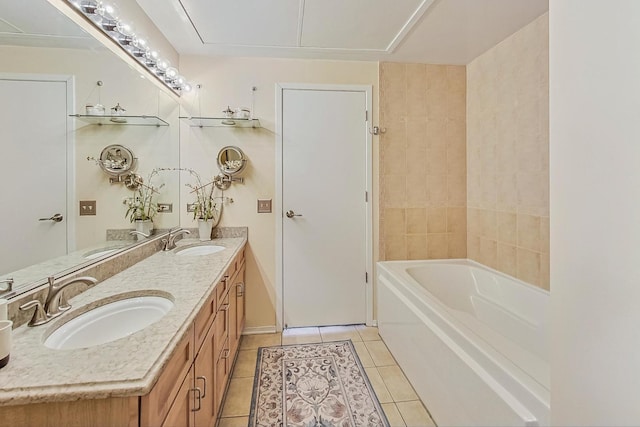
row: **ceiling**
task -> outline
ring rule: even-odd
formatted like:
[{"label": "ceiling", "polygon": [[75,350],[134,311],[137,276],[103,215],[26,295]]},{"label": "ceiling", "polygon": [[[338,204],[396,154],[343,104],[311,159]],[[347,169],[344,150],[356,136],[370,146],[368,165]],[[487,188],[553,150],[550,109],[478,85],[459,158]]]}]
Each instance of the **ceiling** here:
[{"label": "ceiling", "polygon": [[[548,10],[548,0],[234,0],[129,0],[139,4],[180,54],[246,56],[414,62],[441,64],[466,64]],[[0,45],[42,46],[99,49],[98,43],[44,0],[29,0],[29,7],[16,7],[15,0],[0,0]]]},{"label": "ceiling", "polygon": [[101,45],[92,37],[86,33],[72,21],[52,6],[45,0],[29,0],[27,8],[25,3],[18,4],[14,1],[0,0],[0,45],[11,45],[36,47],[85,48],[99,49]]},{"label": "ceiling", "polygon": [[234,0],[136,0],[180,54],[250,56],[415,62],[449,64],[466,64],[485,51],[547,11],[549,0]]}]

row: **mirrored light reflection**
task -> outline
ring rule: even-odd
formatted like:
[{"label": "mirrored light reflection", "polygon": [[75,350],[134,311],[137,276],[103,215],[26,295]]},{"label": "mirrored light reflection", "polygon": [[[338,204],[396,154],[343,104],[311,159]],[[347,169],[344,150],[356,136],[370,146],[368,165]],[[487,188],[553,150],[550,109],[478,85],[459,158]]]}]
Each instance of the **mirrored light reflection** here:
[{"label": "mirrored light reflection", "polygon": [[148,42],[144,36],[135,32],[133,24],[121,17],[117,8],[113,5],[100,0],[66,0],[80,13],[86,17],[93,25],[115,41],[131,56],[147,68],[154,74],[167,86],[178,93],[191,91],[192,87],[180,73],[169,61],[162,57],[160,53],[149,46]]}]

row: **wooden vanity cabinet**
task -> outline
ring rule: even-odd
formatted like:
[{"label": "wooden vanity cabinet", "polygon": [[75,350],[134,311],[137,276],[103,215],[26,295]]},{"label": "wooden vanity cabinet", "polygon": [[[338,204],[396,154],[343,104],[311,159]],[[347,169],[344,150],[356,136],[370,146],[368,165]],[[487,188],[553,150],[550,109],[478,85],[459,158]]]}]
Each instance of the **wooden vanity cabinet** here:
[{"label": "wooden vanity cabinet", "polygon": [[238,350],[240,338],[244,325],[245,312],[244,307],[244,249],[231,263],[221,281],[216,286],[197,315],[189,330],[177,346],[151,391],[145,396],[118,397],[67,402],[55,402],[1,407],[0,427],[38,426],[47,427],[67,426],[72,427],[102,426],[153,427],[191,427],[214,426],[220,414],[220,408],[229,380],[230,372]]},{"label": "wooden vanity cabinet", "polygon": [[[150,394],[141,398],[141,426],[184,427],[213,426],[220,414],[222,401],[229,382],[230,373],[238,348],[244,322],[244,250],[233,261],[195,319],[190,336],[193,352],[190,366],[182,382],[169,372],[185,371],[183,365],[179,370],[173,363],[184,363],[184,357],[178,355],[184,353],[181,346],[177,355],[173,356]],[[170,388],[162,385],[173,380],[172,394],[159,391]],[[155,400],[159,398],[165,399],[163,403]],[[150,414],[155,411],[155,417]]]}]

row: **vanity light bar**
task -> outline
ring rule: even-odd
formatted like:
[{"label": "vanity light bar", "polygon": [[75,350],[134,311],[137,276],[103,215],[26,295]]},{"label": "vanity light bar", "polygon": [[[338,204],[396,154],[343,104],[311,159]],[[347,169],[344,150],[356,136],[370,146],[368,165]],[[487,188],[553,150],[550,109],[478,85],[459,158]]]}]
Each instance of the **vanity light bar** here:
[{"label": "vanity light bar", "polygon": [[174,66],[173,68],[169,61],[161,57],[158,51],[152,49],[144,38],[134,32],[129,24],[119,16],[116,8],[112,5],[100,0],[66,0],[75,10],[86,18],[91,24],[113,40],[125,51],[143,65],[163,83],[178,94],[190,91],[192,87]]}]

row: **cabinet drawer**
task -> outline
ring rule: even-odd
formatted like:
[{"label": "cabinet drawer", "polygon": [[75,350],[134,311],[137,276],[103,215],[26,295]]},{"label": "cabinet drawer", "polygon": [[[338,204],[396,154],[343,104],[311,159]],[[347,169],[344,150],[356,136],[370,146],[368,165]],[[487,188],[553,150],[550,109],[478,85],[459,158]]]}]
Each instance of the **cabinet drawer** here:
[{"label": "cabinet drawer", "polygon": [[201,346],[209,328],[213,322],[217,311],[217,297],[216,292],[212,292],[211,296],[207,300],[205,304],[196,317],[194,323],[195,345],[195,349],[199,349]]},{"label": "cabinet drawer", "polygon": [[166,365],[160,377],[149,394],[141,398],[141,426],[157,426],[161,425],[171,406],[177,395],[184,378],[191,367],[194,355],[193,326],[188,332],[186,336],[178,345],[174,353]]}]

